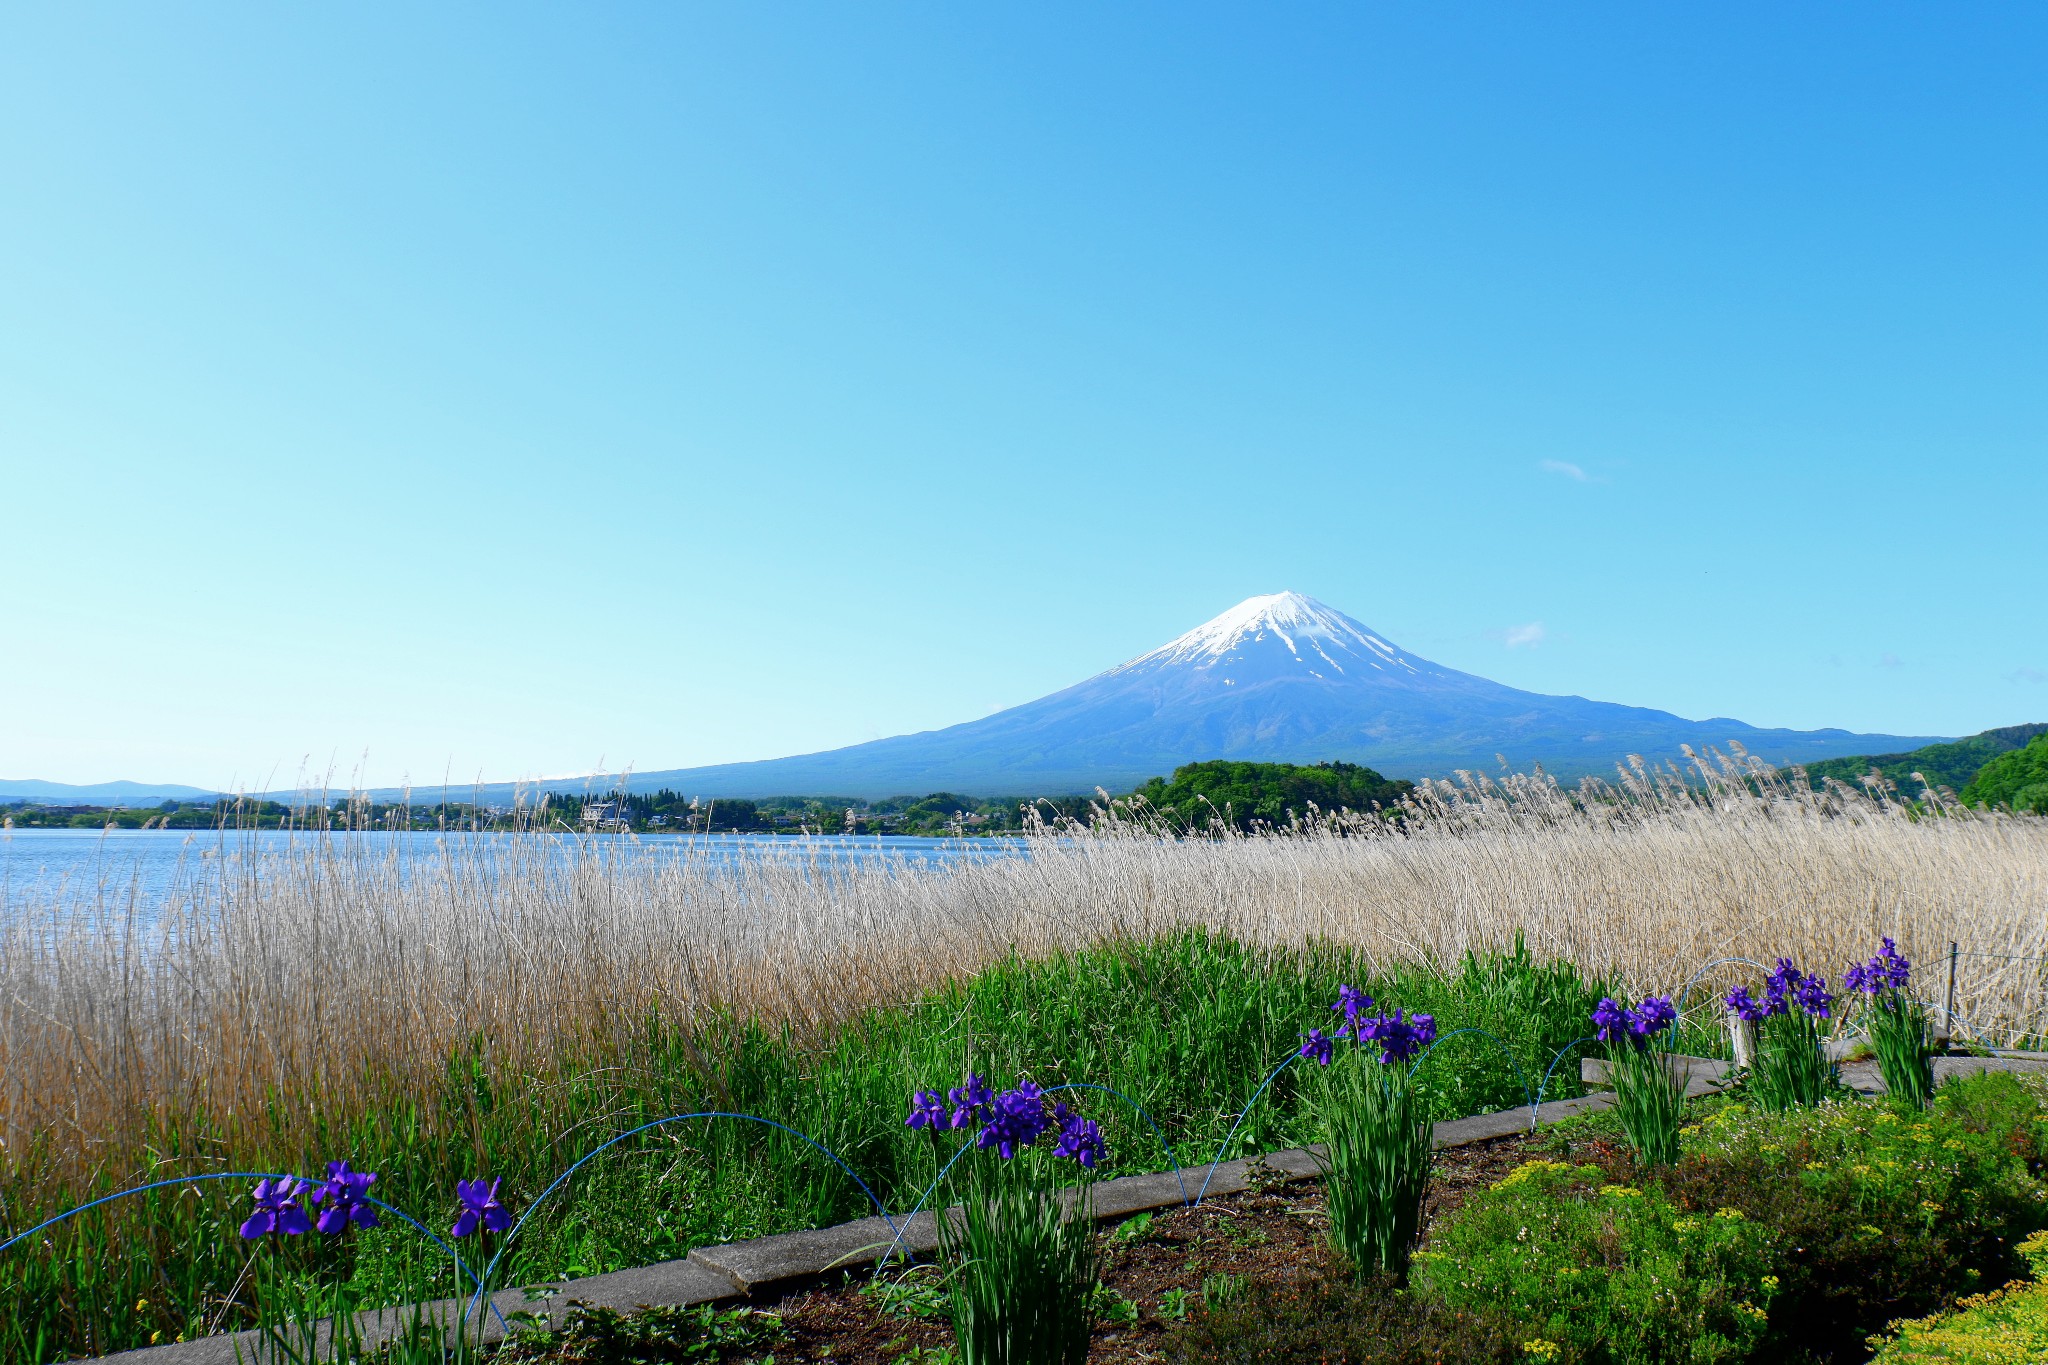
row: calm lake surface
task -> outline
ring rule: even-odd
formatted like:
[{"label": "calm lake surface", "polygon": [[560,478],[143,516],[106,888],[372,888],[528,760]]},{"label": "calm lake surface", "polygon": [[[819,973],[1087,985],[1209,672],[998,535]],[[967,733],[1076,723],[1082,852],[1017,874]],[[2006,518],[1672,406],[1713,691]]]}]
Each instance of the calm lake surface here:
[{"label": "calm lake surface", "polygon": [[398,858],[399,864],[441,856],[444,842],[477,844],[479,853],[514,841],[539,841],[552,857],[571,859],[593,853],[629,864],[679,859],[716,864],[768,858],[830,865],[877,860],[925,864],[1021,855],[1024,841],[997,837],[956,840],[895,836],[884,837],[650,834],[524,835],[419,832],[155,831],[32,829],[0,832],[0,906],[10,911],[54,904],[154,907],[182,883],[220,875],[225,861],[244,874],[252,865],[260,876],[266,856],[330,840],[349,853]]}]

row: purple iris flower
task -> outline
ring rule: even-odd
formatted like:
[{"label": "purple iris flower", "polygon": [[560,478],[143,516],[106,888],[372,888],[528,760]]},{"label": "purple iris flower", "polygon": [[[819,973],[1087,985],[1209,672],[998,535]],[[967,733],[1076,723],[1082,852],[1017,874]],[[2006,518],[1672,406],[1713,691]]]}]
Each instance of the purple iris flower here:
[{"label": "purple iris flower", "polygon": [[1650,996],[1644,998],[1630,1014],[1629,1030],[1639,1042],[1646,1042],[1677,1021],[1678,1013],[1669,996]]},{"label": "purple iris flower", "polygon": [[1793,1000],[1805,1014],[1818,1018],[1828,1018],[1833,999],[1824,976],[1814,974],[1803,977],[1793,990]]},{"label": "purple iris flower", "polygon": [[311,1186],[289,1177],[260,1180],[253,1193],[255,1212],[240,1226],[240,1235],[247,1239],[255,1239],[269,1234],[300,1235],[311,1232],[313,1227],[299,1201],[302,1193],[311,1193]]},{"label": "purple iris flower", "polygon": [[498,1193],[501,1179],[480,1179],[472,1181],[457,1181],[457,1194],[463,1210],[452,1229],[452,1235],[458,1239],[469,1236],[480,1227],[493,1232],[502,1232],[511,1226],[511,1215],[499,1200]]},{"label": "purple iris flower", "polygon": [[1779,958],[1776,967],[1766,981],[1766,1013],[1773,1016],[1785,1014],[1788,1009],[1788,998],[1804,979],[1803,973],[1788,958]]},{"label": "purple iris flower", "polygon": [[1677,1019],[1677,1011],[1668,996],[1647,996],[1633,1010],[1623,1001],[1603,996],[1592,1013],[1592,1021],[1602,1042],[1610,1043],[1626,1040],[1639,1049],[1647,1047],[1654,1036]]},{"label": "purple iris flower", "polygon": [[1341,1013],[1345,1016],[1347,1023],[1353,1023],[1367,1010],[1373,1007],[1374,999],[1359,988],[1348,984],[1342,984],[1339,988],[1339,998],[1331,1007],[1331,1011]]},{"label": "purple iris flower", "polygon": [[1049,1124],[1043,1091],[1027,1079],[1014,1089],[997,1094],[989,1107],[990,1112],[974,1142],[978,1149],[995,1148],[1004,1159],[1010,1159],[1044,1133]]},{"label": "purple iris flower", "polygon": [[947,1115],[941,1096],[937,1091],[923,1090],[914,1092],[909,1115],[905,1121],[906,1125],[915,1128],[929,1128],[935,1132],[947,1127]]},{"label": "purple iris flower", "polygon": [[1073,1159],[1085,1168],[1093,1169],[1105,1152],[1106,1148],[1097,1123],[1070,1113],[1062,1104],[1055,1112],[1054,1120],[1060,1127],[1059,1137],[1054,1149],[1054,1155]]},{"label": "purple iris flower", "polygon": [[1373,1006],[1373,998],[1358,988],[1347,984],[1340,986],[1338,1001],[1330,1008],[1344,1015],[1344,1021],[1335,1031],[1333,1036],[1337,1038],[1349,1038],[1362,1041],[1360,1030],[1366,1018],[1365,1011]]},{"label": "purple iris flower", "polygon": [[1867,963],[1852,965],[1844,975],[1844,989],[1874,995],[1883,990],[1904,988],[1910,980],[1911,963],[1897,952],[1895,941],[1889,937],[1884,937],[1880,952]]},{"label": "purple iris flower", "polygon": [[1592,1014],[1592,1023],[1596,1026],[1599,1039],[1603,1042],[1612,1042],[1627,1033],[1631,1021],[1628,1009],[1611,997],[1603,997],[1596,1006]]},{"label": "purple iris flower", "polygon": [[1432,1015],[1418,1014],[1411,1023],[1399,1008],[1390,1015],[1384,1015],[1360,1021],[1355,1035],[1362,1045],[1369,1040],[1380,1046],[1380,1061],[1385,1064],[1404,1061],[1435,1039],[1435,1025]]},{"label": "purple iris flower", "polygon": [[1787,958],[1780,958],[1776,967],[1766,981],[1765,1013],[1772,1016],[1785,1014],[1794,1004],[1803,1012],[1814,1017],[1827,1017],[1833,1001],[1824,976],[1805,974]]},{"label": "purple iris flower", "polygon": [[955,1107],[951,1117],[950,1126],[955,1129],[965,1128],[976,1121],[986,1123],[989,1119],[992,1105],[996,1097],[985,1081],[977,1073],[970,1073],[966,1084],[949,1090],[949,1098]]},{"label": "purple iris flower", "polygon": [[368,1187],[378,1179],[378,1174],[352,1171],[345,1160],[329,1163],[327,1180],[312,1197],[312,1203],[322,1206],[316,1218],[316,1226],[322,1234],[338,1234],[352,1224],[364,1227],[378,1226],[377,1208],[368,1201]]},{"label": "purple iris flower", "polygon": [[1301,1036],[1304,1040],[1297,1055],[1315,1060],[1319,1065],[1327,1067],[1333,1062],[1333,1040],[1318,1029],[1312,1029]]},{"label": "purple iris flower", "polygon": [[1766,1017],[1768,1010],[1766,1004],[1756,1000],[1745,987],[1738,987],[1726,993],[1725,1000],[1728,1011],[1743,1020],[1754,1023]]},{"label": "purple iris flower", "polygon": [[1894,940],[1884,936],[1880,953],[1873,959],[1870,965],[1875,972],[1881,970],[1887,985],[1896,988],[1906,988],[1910,979],[1911,963],[1898,952]]}]

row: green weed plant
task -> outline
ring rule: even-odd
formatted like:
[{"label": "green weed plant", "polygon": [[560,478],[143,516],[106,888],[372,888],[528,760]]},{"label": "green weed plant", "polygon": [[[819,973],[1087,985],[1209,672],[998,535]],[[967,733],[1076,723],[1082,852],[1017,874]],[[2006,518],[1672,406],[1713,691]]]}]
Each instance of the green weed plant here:
[{"label": "green weed plant", "polygon": [[1325,1070],[1319,1102],[1327,1137],[1327,1156],[1323,1162],[1331,1244],[1361,1278],[1376,1275],[1402,1277],[1419,1231],[1432,1154],[1431,1130],[1411,1081],[1406,1057],[1382,1064],[1364,1047],[1353,1047]]},{"label": "green weed plant", "polygon": [[1162,1351],[1169,1365],[1275,1365],[1279,1362],[1344,1362],[1349,1365],[1506,1365],[1545,1358],[1528,1352],[1503,1315],[1452,1309],[1433,1299],[1409,1292],[1385,1277],[1354,1278],[1347,1264],[1285,1282],[1240,1286],[1230,1294],[1206,1293],[1206,1303],[1177,1322]]},{"label": "green weed plant", "polygon": [[1615,1087],[1615,1113],[1639,1159],[1651,1166],[1669,1165],[1677,1157],[1686,1075],[1675,1065],[1669,1033],[1678,1013],[1669,996],[1647,996],[1632,1008],[1611,998],[1602,998],[1591,1017],[1607,1050],[1610,1083]]},{"label": "green weed plant", "polygon": [[1914,1110],[1925,1105],[1933,1093],[1932,1061],[1933,1049],[1926,1006],[1910,994],[1911,964],[1898,950],[1894,939],[1885,936],[1879,952],[1866,963],[1852,964],[1845,977],[1845,989],[1863,994],[1868,1002],[1862,1017],[1890,1097]]},{"label": "green weed plant", "polygon": [[1615,1089],[1617,1116],[1642,1162],[1654,1166],[1669,1165],[1677,1159],[1683,1115],[1685,1077],[1666,1048],[1655,1045],[1642,1048],[1623,1046],[1610,1051],[1610,1077]]},{"label": "green weed plant", "polygon": [[1090,1219],[1068,1213],[1044,1153],[1032,1152],[1013,1160],[973,1160],[960,1212],[939,1217],[940,1262],[945,1267],[950,1316],[963,1365],[1079,1365],[1085,1358],[1096,1312],[1100,1259],[1095,1227]]},{"label": "green weed plant", "polygon": [[1865,1018],[1870,1040],[1889,1095],[1912,1108],[1924,1107],[1934,1090],[1931,1062],[1934,1052],[1930,1037],[1929,1020],[1925,1006],[1896,993],[1888,993],[1874,1001]]}]

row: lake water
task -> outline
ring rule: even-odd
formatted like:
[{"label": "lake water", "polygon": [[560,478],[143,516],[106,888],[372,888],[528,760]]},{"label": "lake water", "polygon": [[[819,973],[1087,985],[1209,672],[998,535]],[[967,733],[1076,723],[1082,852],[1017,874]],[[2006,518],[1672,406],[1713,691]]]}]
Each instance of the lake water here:
[{"label": "lake water", "polygon": [[397,857],[400,863],[439,856],[444,841],[540,840],[566,860],[589,851],[628,863],[683,858],[733,863],[759,857],[804,859],[824,862],[891,860],[917,865],[1017,855],[1024,846],[1019,839],[983,838],[958,840],[908,837],[622,834],[576,836],[398,832],[315,833],[274,831],[215,832],[66,829],[0,831],[0,906],[10,910],[32,905],[92,903],[154,907],[183,881],[219,874],[222,859],[261,868],[264,855],[328,839],[345,846],[348,852]]}]

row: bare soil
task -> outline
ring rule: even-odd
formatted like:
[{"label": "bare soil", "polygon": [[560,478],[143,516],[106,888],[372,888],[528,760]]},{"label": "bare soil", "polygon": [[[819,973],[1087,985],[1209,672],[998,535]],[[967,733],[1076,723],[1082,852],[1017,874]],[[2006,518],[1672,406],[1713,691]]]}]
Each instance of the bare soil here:
[{"label": "bare soil", "polygon": [[[1217,1275],[1241,1276],[1248,1282],[1279,1282],[1332,1270],[1323,1197],[1319,1182],[1286,1183],[1275,1178],[1245,1192],[1210,1199],[1195,1209],[1163,1210],[1104,1229],[1104,1286],[1117,1296],[1097,1325],[1088,1359],[1096,1365],[1153,1360],[1178,1317],[1176,1299],[1197,1307],[1205,1281]],[[778,1360],[828,1361],[838,1365],[918,1365],[953,1346],[931,1270],[915,1269],[876,1282],[867,1278],[794,1295],[771,1307],[781,1315],[789,1340],[775,1352]],[[1532,1154],[1530,1137],[1517,1135],[1438,1153],[1425,1212],[1426,1224],[1459,1205],[1473,1189],[1496,1180]]]}]

